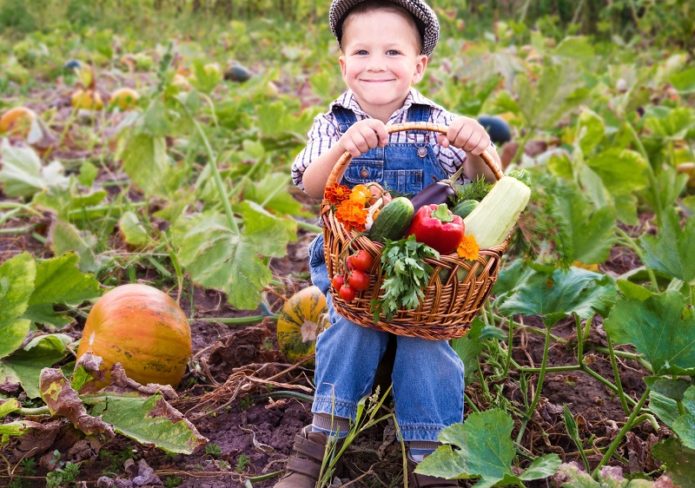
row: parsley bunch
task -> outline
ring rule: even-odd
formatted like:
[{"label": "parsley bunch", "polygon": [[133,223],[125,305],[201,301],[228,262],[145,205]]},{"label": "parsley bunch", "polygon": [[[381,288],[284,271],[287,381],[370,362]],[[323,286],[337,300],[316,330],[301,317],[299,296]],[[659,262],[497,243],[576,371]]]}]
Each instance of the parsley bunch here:
[{"label": "parsley bunch", "polygon": [[382,313],[387,321],[400,309],[417,309],[424,295],[423,289],[428,283],[432,268],[424,262],[425,258],[438,258],[440,253],[425,244],[416,241],[412,235],[407,238],[393,241],[387,240],[381,255],[381,261],[382,273],[384,278],[381,287],[383,294],[380,298],[372,301],[371,308],[376,322]]}]

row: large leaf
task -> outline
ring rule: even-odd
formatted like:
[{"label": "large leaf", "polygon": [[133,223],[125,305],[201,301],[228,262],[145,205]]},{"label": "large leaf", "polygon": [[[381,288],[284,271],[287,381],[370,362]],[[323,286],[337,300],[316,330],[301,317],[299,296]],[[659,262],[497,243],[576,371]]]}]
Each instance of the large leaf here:
[{"label": "large leaf", "polygon": [[605,124],[602,118],[594,112],[585,108],[580,114],[577,121],[577,141],[582,152],[585,156],[590,154],[598,144],[602,142],[605,136]]},{"label": "large leaf", "polygon": [[568,264],[577,261],[588,264],[601,263],[607,259],[614,242],[615,226],[615,213],[613,208],[607,206],[596,209],[588,202],[576,187],[562,184],[558,186],[552,196],[551,212],[557,224],[557,244],[563,263]]},{"label": "large leaf", "polygon": [[98,258],[94,250],[97,244],[95,236],[86,231],[81,231],[72,224],[58,218],[51,226],[49,230],[49,235],[50,245],[54,255],[59,256],[71,252],[76,253],[79,257],[79,269],[84,272],[95,272],[100,269],[102,260]]},{"label": "large leaf", "polygon": [[625,195],[646,188],[648,184],[648,176],[649,164],[643,156],[639,153],[628,149],[610,148],[593,157],[587,159],[587,163],[601,178],[607,189],[614,195]]},{"label": "large leaf", "polygon": [[296,234],[296,224],[292,221],[274,216],[252,202],[242,202],[241,211],[244,218],[243,231],[238,235],[229,227],[223,215],[214,213],[200,214],[177,226],[174,233],[174,241],[179,250],[179,260],[194,281],[204,286],[224,291],[227,295],[229,303],[240,309],[254,309],[258,306],[263,288],[271,282],[272,274],[268,267],[267,257],[284,256],[287,244]]},{"label": "large leaf", "polygon": [[78,256],[72,253],[68,253],[60,257],[38,261],[37,265],[35,287],[34,291],[29,302],[29,307],[26,313],[26,317],[38,322],[47,323],[59,326],[66,324],[69,320],[54,311],[53,306],[57,304],[78,304],[85,300],[100,296],[101,292],[99,283],[93,275],[80,273],[78,266]]},{"label": "large leaf", "polygon": [[513,429],[513,421],[507,413],[500,409],[493,409],[483,412],[472,413],[465,422],[452,425],[443,430],[439,436],[439,441],[443,443],[435,452],[419,463],[416,472],[423,474],[451,479],[465,479],[481,477],[474,487],[478,488],[494,486],[498,483],[520,485],[522,480],[529,480],[545,478],[553,474],[561,462],[558,456],[553,454],[536,459],[526,472],[517,477],[513,472],[511,463],[516,453],[513,442],[510,437]]},{"label": "large leaf", "polygon": [[653,451],[656,458],[663,462],[666,466],[666,473],[671,479],[675,485],[684,487],[691,486],[694,479],[695,481],[695,451],[682,446],[676,439],[672,438],[664,441],[654,446]]},{"label": "large leaf", "polygon": [[679,437],[684,446],[690,449],[695,449],[695,386],[692,386],[686,390],[683,396],[682,405],[684,408],[684,413],[677,418],[675,420],[672,425],[672,429]]},{"label": "large leaf", "polygon": [[112,425],[116,432],[144,444],[152,444],[170,453],[191,454],[208,440],[200,435],[196,428],[165,400],[161,394],[144,397],[131,394],[119,394],[111,392],[103,394],[85,395],[81,397],[87,403],[93,405],[90,413],[95,416],[101,416],[102,420]]},{"label": "large leaf", "polygon": [[154,194],[160,189],[165,173],[170,165],[166,151],[166,142],[164,136],[155,136],[135,131],[128,138],[119,154],[125,171],[134,183],[148,194]]},{"label": "large leaf", "polygon": [[36,398],[40,397],[39,380],[41,370],[52,366],[65,358],[69,353],[67,346],[73,341],[69,336],[62,334],[49,334],[35,337],[25,346],[11,355],[0,363],[0,384],[7,382],[12,383],[20,383],[29,398]]},{"label": "large leaf", "polygon": [[695,282],[695,218],[688,218],[683,229],[680,224],[678,216],[674,208],[670,208],[662,212],[661,225],[656,236],[646,235],[640,239],[645,252],[645,264],[654,270],[659,271],[688,283]]},{"label": "large leaf", "polygon": [[516,77],[516,87],[519,107],[527,123],[539,128],[552,128],[560,118],[565,116],[585,98],[588,92],[581,77],[581,72],[572,63],[568,62],[553,64],[546,60],[539,78],[537,82],[532,83],[527,75],[522,73]]},{"label": "large leaf", "polygon": [[614,283],[609,276],[574,267],[567,270],[556,269],[551,272],[536,271],[525,280],[517,284],[516,288],[503,301],[499,309],[501,313],[508,314],[537,315],[541,317],[546,326],[550,327],[563,318],[572,314],[584,319],[597,312],[603,312],[612,304],[615,298],[616,291]]},{"label": "large leaf", "polygon": [[63,175],[64,168],[60,162],[54,161],[46,166],[43,166],[36,152],[30,147],[12,147],[7,139],[3,139],[0,145],[0,159],[2,163],[2,169],[0,169],[0,183],[3,187],[3,191],[7,196],[18,197],[30,196],[39,191],[51,188],[67,188],[69,179]]},{"label": "large leaf", "polygon": [[288,215],[307,216],[307,212],[303,210],[303,206],[287,191],[290,178],[288,174],[284,173],[272,173],[267,175],[259,181],[255,182],[249,182],[244,192],[244,199],[253,201],[261,205],[268,210],[276,212],[280,214]]},{"label": "large leaf", "polygon": [[616,343],[632,343],[639,352],[648,360],[655,374],[695,374],[695,319],[681,295],[673,290],[662,294],[654,295],[643,301],[632,299],[621,299],[614,307],[604,323],[604,327]]},{"label": "large leaf", "polygon": [[0,338],[0,358],[6,357],[14,351],[21,345],[29,330],[30,321],[22,318],[29,304],[30,298],[34,289],[34,283],[36,272],[36,266],[33,257],[27,253],[22,253],[4,262],[0,267]]}]

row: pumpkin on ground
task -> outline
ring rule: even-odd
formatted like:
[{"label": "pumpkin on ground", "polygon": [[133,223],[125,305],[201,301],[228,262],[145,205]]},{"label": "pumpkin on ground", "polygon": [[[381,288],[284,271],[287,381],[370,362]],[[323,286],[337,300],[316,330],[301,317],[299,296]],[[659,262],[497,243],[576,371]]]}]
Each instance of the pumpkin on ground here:
[{"label": "pumpkin on ground", "polygon": [[158,289],[142,284],[128,284],[114,288],[102,296],[93,306],[88,316],[77,353],[77,359],[88,352],[103,358],[102,371],[108,373],[115,363],[121,363],[128,377],[142,384],[153,383],[178,385],[184,374],[192,349],[191,332],[185,314],[173,299]]},{"label": "pumpkin on ground", "polygon": [[316,339],[319,333],[329,325],[326,303],[326,298],[316,286],[310,286],[296,293],[285,302],[277,320],[277,339],[280,351],[289,361],[296,362],[314,355]]}]

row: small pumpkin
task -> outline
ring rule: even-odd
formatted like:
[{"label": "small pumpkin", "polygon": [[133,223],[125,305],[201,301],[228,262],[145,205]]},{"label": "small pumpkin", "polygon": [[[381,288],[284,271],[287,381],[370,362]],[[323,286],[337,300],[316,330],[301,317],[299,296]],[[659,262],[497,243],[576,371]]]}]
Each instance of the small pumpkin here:
[{"label": "small pumpkin", "polygon": [[114,288],[98,299],[89,313],[77,353],[77,359],[88,352],[103,358],[102,369],[107,375],[114,363],[121,363],[128,377],[142,384],[152,383],[178,385],[184,374],[192,349],[191,332],[185,314],[173,299],[158,289],[142,284],[126,284]]},{"label": "small pumpkin", "polygon": [[325,295],[315,286],[311,286],[301,290],[288,299],[284,304],[277,320],[277,339],[280,351],[290,361],[295,362],[305,359],[314,354],[316,339],[319,333],[329,325]]},{"label": "small pumpkin", "polygon": [[0,134],[18,135],[22,137],[26,137],[30,130],[32,125],[37,118],[36,112],[24,106],[19,106],[4,112],[0,118]]}]

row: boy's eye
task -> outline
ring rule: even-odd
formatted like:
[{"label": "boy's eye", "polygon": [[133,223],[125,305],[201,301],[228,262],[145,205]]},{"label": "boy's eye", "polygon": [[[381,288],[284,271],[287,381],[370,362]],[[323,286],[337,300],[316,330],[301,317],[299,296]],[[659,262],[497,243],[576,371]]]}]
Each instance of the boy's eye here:
[{"label": "boy's eye", "polygon": [[400,51],[393,49],[386,51],[386,54],[392,56],[399,55],[400,53]]},{"label": "boy's eye", "polygon": [[368,51],[363,49],[362,49],[355,51],[354,55],[367,55],[368,53]]}]

